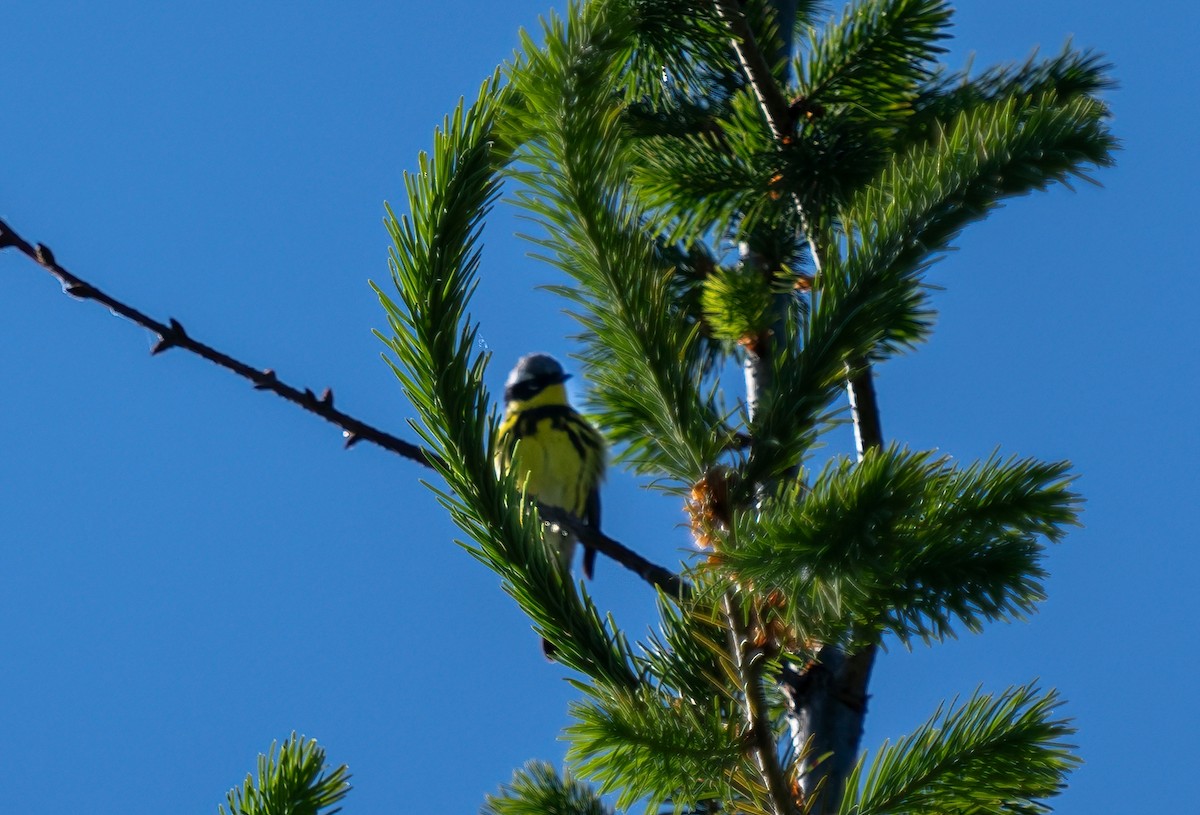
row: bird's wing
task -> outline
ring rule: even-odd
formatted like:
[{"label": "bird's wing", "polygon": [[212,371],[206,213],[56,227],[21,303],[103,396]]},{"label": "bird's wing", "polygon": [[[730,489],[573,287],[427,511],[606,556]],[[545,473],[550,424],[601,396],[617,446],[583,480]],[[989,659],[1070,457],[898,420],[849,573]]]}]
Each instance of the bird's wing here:
[{"label": "bird's wing", "polygon": [[502,474],[511,466],[518,438],[516,430],[518,415],[514,413],[505,417],[498,430],[494,455],[495,459],[494,463],[498,474]]}]

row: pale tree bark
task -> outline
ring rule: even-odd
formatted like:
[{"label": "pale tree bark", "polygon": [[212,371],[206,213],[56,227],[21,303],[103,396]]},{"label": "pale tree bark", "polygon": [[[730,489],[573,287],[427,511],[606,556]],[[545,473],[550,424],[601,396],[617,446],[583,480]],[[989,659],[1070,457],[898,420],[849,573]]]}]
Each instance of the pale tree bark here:
[{"label": "pale tree bark", "polygon": [[[789,725],[795,754],[800,757],[798,782],[804,805],[813,813],[835,813],[839,808],[846,782],[858,758],[868,699],[868,687],[877,649],[873,644],[849,654],[840,644],[830,643],[820,647],[815,660],[806,665],[786,664],[778,680],[789,703]],[[727,26],[739,60],[766,119],[778,141],[793,135],[789,106],[736,0],[714,0],[716,9]],[[852,412],[859,461],[871,450],[882,446],[883,437],[871,366],[868,360],[852,360],[847,362],[847,390]],[[770,387],[770,343],[766,343],[757,353],[748,355],[745,365],[747,400],[752,415],[765,389]],[[796,9],[795,0],[774,0],[786,57],[790,57],[792,28]],[[821,274],[821,254],[811,215],[797,198],[796,205],[816,274]],[[742,252],[743,263],[753,259],[752,247]]]},{"label": "pale tree bark", "polygon": [[[868,703],[868,686],[878,647],[872,643],[848,654],[839,644],[827,644],[819,649],[815,662],[800,669],[788,664],[781,682],[790,707],[789,723],[797,755],[802,756],[799,783],[806,800],[818,799],[812,812],[821,815],[838,811],[847,780],[857,761]],[[871,367],[865,360],[848,367],[847,389],[852,412],[859,461],[870,450],[882,446],[882,432]]]}]

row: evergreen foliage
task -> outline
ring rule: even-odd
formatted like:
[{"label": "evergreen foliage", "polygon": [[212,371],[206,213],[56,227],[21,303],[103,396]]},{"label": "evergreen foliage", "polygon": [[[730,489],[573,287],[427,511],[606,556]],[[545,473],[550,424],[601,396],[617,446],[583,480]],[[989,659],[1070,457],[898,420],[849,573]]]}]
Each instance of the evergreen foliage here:
[{"label": "evergreen foliage", "polygon": [[393,367],[422,420],[412,425],[435,454],[448,490],[434,489],[454,519],[477,545],[465,544],[472,554],[502,575],[504,587],[532,617],[547,639],[562,644],[557,658],[565,664],[618,685],[635,685],[627,643],[600,615],[588,598],[577,594],[569,578],[556,567],[536,520],[510,477],[497,478],[493,471],[497,418],[481,379],[488,356],[476,352],[477,326],[471,324],[465,311],[480,258],[476,244],[482,220],[498,192],[499,173],[510,158],[495,133],[495,118],[507,97],[495,78],[484,85],[476,102],[468,111],[461,106],[436,135],[432,157],[421,156],[418,173],[406,176],[412,217],[390,215],[389,226],[396,244],[390,263],[400,305],[377,288],[395,335],[384,339],[397,357]]},{"label": "evergreen foliage", "polygon": [[[794,696],[810,692],[827,646],[862,655],[891,639],[910,646],[1030,614],[1042,598],[1044,546],[1061,540],[1080,509],[1068,463],[1000,456],[965,465],[896,443],[808,467],[848,378],[924,341],[934,326],[924,274],[963,229],[1004,201],[1107,166],[1116,147],[1099,94],[1111,85],[1107,66],[1096,54],[1067,48],[1057,56],[970,74],[937,64],[953,22],[950,4],[936,0],[858,0],[823,24],[824,4],[679,0],[594,0],[545,19],[539,40],[526,33],[518,57],[446,120],[407,183],[409,214],[389,217],[393,291],[377,290],[388,316],[390,363],[419,415],[413,426],[437,459],[444,486],[431,487],[468,539],[466,549],[491,569],[578,680],[568,733],[571,771],[598,784],[595,791],[545,765],[531,764],[483,808],[490,815],[608,812],[597,796],[612,793],[618,809],[668,806],[677,812],[1030,813],[1043,812],[1075,763],[1057,696],[1028,687],[972,696],[840,776],[805,784],[814,762]],[[492,467],[497,410],[482,382],[486,364],[468,308],[481,262],[478,236],[503,180],[540,230],[529,239],[565,279],[556,287],[580,323],[578,356],[589,383],[589,406],[620,463],[687,501],[692,529],[706,556],[679,566],[693,589],[681,597],[660,596],[661,630],[636,645],[552,562],[533,505]],[[765,80],[745,63],[753,48],[771,65]],[[752,389],[730,377],[738,364],[760,375]],[[250,785],[230,810],[254,813]]]},{"label": "evergreen foliage", "polygon": [[1073,521],[1078,499],[1069,489],[1066,464],[993,459],[960,469],[928,452],[915,453],[893,447],[870,451],[860,463],[844,457],[832,461],[812,480],[813,488],[793,501],[773,503],[761,515],[743,510],[737,521],[737,545],[715,557],[742,581],[788,598],[787,617],[802,641],[839,642],[856,632],[874,638],[886,630],[906,644],[914,637],[937,640],[951,633],[954,620],[976,633],[985,621],[1010,619],[1032,611],[1042,598],[1041,540],[1057,541]]},{"label": "evergreen foliage", "polygon": [[[249,774],[241,788],[233,788],[227,795],[230,815],[334,815],[341,807],[330,808],[342,800],[349,791],[349,773],[345,764],[330,771],[326,764],[324,750],[315,743],[293,733],[282,745],[273,743],[268,754],[259,756],[257,780]],[[226,815],[225,806],[219,806],[219,814]]]},{"label": "evergreen foliage", "polygon": [[572,779],[569,774],[561,778],[552,766],[543,762],[530,761],[523,769],[516,771],[512,782],[503,788],[500,795],[489,796],[481,812],[485,815],[545,815],[549,813],[573,813],[577,815],[610,815],[611,811],[588,787]]},{"label": "evergreen foliage", "polygon": [[1062,740],[1075,732],[1064,720],[1052,718],[1059,702],[1055,693],[1040,693],[1031,685],[1003,692],[995,697],[976,693],[965,704],[947,712],[937,711],[925,724],[893,745],[884,745],[867,771],[861,763],[848,784],[851,793],[842,811],[856,815],[920,812],[956,812],[1004,815],[1036,815],[1050,810],[1039,802],[1061,792],[1063,775],[1080,762]]}]

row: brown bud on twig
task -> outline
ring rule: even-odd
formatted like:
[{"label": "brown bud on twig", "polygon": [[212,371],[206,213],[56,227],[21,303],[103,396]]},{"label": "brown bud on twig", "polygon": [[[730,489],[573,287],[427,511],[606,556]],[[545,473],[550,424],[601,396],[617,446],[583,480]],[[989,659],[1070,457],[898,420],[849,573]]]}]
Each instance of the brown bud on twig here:
[{"label": "brown bud on twig", "polygon": [[718,539],[713,535],[713,531],[729,529],[732,525],[733,507],[731,496],[731,488],[736,482],[736,473],[727,467],[716,466],[708,470],[701,479],[692,486],[687,503],[687,510],[691,518],[691,527],[698,547],[705,549],[714,549]]},{"label": "brown bud on twig", "polygon": [[173,347],[177,347],[188,336],[182,326],[175,318],[169,318],[170,330],[161,333],[158,340],[151,350],[151,355],[156,355]]},{"label": "brown bud on twig", "polygon": [[258,380],[253,387],[259,390],[266,390],[272,388],[277,378],[273,369],[267,368],[262,371]]}]

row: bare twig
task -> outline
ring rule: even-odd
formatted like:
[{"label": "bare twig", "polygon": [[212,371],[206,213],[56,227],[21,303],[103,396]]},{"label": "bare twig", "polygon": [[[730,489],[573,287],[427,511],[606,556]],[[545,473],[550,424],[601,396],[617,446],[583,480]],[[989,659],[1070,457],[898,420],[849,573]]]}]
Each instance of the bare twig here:
[{"label": "bare twig", "polygon": [[118,300],[76,276],[60,265],[49,248],[42,244],[33,246],[13,230],[7,223],[0,221],[0,249],[15,247],[61,281],[64,292],[79,299],[96,301],[128,320],[155,333],[159,339],[150,352],[155,356],[171,348],[179,348],[193,353],[252,382],[255,389],[269,391],[342,428],[347,449],[360,441],[367,441],[432,469],[437,458],[430,452],[366,423],[335,408],[332,390],[327,388],[319,397],[312,389],[298,389],[279,380],[272,369],[257,369],[192,338],[174,317],[165,324]]},{"label": "bare twig", "polygon": [[[319,397],[312,389],[298,389],[279,380],[272,369],[259,370],[192,338],[174,317],[163,323],[124,303],[81,279],[60,265],[49,248],[42,244],[32,245],[0,219],[0,249],[16,248],[61,281],[64,292],[79,299],[95,301],[128,320],[155,333],[159,338],[150,352],[155,355],[174,347],[189,351],[252,382],[255,389],[269,391],[342,428],[347,449],[360,441],[366,441],[430,468],[435,468],[442,463],[437,455],[366,423],[335,408],[332,390],[327,388]],[[647,560],[621,543],[585,525],[578,519],[555,507],[539,507],[541,516],[570,529],[580,540],[629,569],[649,583],[678,598],[687,597],[691,587],[676,574]]]},{"label": "bare twig", "polygon": [[633,572],[647,582],[660,588],[665,594],[678,599],[685,599],[691,595],[692,586],[676,574],[647,560],[637,553],[560,508],[538,503],[538,512],[541,519],[558,525],[570,531],[579,541],[605,555]]}]

